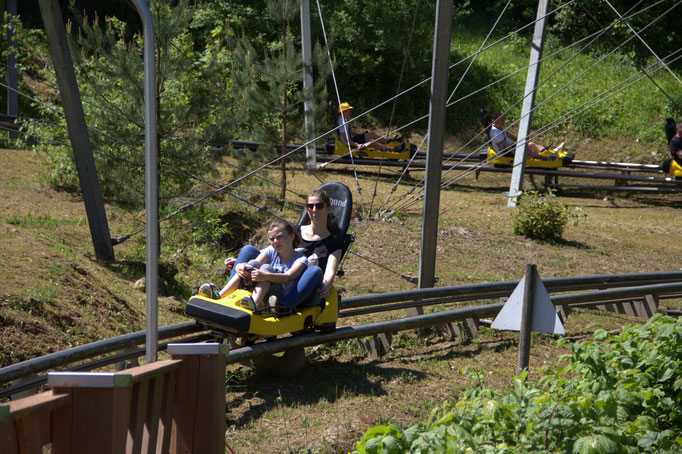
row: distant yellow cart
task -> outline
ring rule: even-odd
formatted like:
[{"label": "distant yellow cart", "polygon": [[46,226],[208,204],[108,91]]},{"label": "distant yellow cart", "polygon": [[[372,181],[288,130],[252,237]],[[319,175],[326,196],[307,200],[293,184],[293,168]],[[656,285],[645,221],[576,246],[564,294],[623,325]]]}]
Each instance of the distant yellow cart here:
[{"label": "distant yellow cart", "polygon": [[[408,160],[416,150],[416,146],[405,142],[393,140],[387,143],[387,147],[394,148],[402,147],[402,151],[384,151],[373,148],[364,148],[352,150],[353,158],[367,158],[393,160]],[[351,150],[337,136],[333,142],[333,149],[329,150],[330,146],[328,144],[328,151],[332,151],[332,154],[341,157],[350,157]]]}]

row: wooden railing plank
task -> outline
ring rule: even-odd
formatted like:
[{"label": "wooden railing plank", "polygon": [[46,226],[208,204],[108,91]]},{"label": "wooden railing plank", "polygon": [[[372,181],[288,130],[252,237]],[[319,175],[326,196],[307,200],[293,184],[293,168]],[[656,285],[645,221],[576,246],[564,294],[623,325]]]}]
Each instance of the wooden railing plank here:
[{"label": "wooden railing plank", "polygon": [[170,442],[172,430],[172,422],[173,412],[175,407],[176,387],[177,379],[176,381],[177,371],[168,375],[164,385],[164,392],[162,400],[163,403],[161,416],[159,424],[159,429],[156,452],[160,454],[163,453],[168,453],[170,449]]},{"label": "wooden railing plank", "polygon": [[224,454],[225,450],[225,382],[226,356],[229,346],[221,344],[169,344],[168,351],[172,357],[183,360],[183,364],[178,372],[176,391],[177,395],[173,421],[173,432],[170,453]]},{"label": "wooden railing plank", "polygon": [[41,412],[39,413],[34,413],[24,418],[15,421],[15,426],[17,430],[17,437],[19,442],[20,452],[28,454],[43,454],[43,446],[51,443],[51,412]]},{"label": "wooden railing plank", "polygon": [[181,360],[165,360],[151,363],[118,372],[116,374],[130,375],[133,383],[135,383],[168,373],[179,368],[181,364]]},{"label": "wooden railing plank", "polygon": [[146,412],[147,398],[149,387],[149,380],[142,380],[135,384],[133,388],[131,403],[131,413],[128,427],[126,452],[136,453],[141,452],[143,428]]},{"label": "wooden railing plank", "polygon": [[14,422],[0,422],[0,445],[3,449],[3,453],[12,454],[19,454],[19,447],[16,434],[16,430]]},{"label": "wooden railing plank", "polygon": [[58,392],[71,392],[73,397],[72,416],[74,421],[70,436],[73,454],[109,453],[114,454],[124,454],[126,445],[128,424],[130,414],[131,386],[119,386],[121,387],[101,388],[75,387],[71,388],[54,388]]},{"label": "wooden railing plank", "polygon": [[153,385],[148,396],[144,427],[143,432],[143,451],[148,453],[156,451],[156,447],[158,432],[158,427],[161,410],[161,399],[163,391],[163,385],[167,376],[168,375],[154,377],[151,381]]},{"label": "wooden railing plank", "polygon": [[59,394],[55,393],[51,390],[45,392],[5,403],[0,405],[0,421],[9,421],[24,418],[38,412],[49,412],[59,407],[69,405],[71,397],[67,394]]}]

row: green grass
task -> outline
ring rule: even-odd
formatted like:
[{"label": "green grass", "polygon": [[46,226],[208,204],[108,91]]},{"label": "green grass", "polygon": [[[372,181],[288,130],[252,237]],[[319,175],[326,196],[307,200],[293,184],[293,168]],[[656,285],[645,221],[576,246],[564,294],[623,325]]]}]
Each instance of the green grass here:
[{"label": "green grass", "polygon": [[[560,121],[558,127],[547,135],[550,139],[571,133],[594,139],[629,139],[632,145],[625,150],[615,150],[632,158],[652,159],[651,151],[656,152],[656,160],[666,154],[663,120],[667,117],[679,118],[682,113],[675,105],[682,105],[682,98],[677,80],[663,68],[651,74],[652,79],[672,98],[674,103],[645,76],[637,76],[639,70],[630,59],[622,55],[598,56],[583,52],[576,55],[581,46],[562,50],[556,39],[548,32],[539,79],[540,85],[536,98],[533,125],[534,130],[555,121]],[[490,105],[480,105],[490,112],[497,110],[509,111],[510,121],[518,121],[525,82],[530,48],[529,41],[532,30],[526,30],[523,37],[513,36],[480,54],[468,77],[476,80],[470,87],[484,86],[510,74],[515,75],[486,89],[487,98],[491,100]],[[453,29],[452,51],[461,56],[473,54],[478,50],[486,33],[476,25],[461,23]],[[619,87],[624,89],[581,113],[573,112],[592,102],[595,97],[613,88]],[[476,111],[467,113],[478,121]],[[489,40],[488,45],[501,37],[496,36]],[[474,67],[479,67],[483,71],[473,72]],[[459,97],[468,92],[459,90]],[[654,64],[653,57],[646,65]],[[566,115],[567,119],[559,120]]]}]

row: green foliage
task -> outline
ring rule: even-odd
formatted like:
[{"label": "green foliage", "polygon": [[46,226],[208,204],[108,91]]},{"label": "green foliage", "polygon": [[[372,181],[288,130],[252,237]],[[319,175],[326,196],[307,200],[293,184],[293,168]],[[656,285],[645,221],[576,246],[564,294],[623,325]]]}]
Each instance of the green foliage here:
[{"label": "green foliage", "polygon": [[567,223],[572,219],[576,224],[579,219],[577,212],[579,208],[570,209],[561,206],[551,190],[545,193],[541,193],[531,190],[526,190],[518,199],[517,207],[511,213],[513,233],[543,240],[555,240],[560,239]]},{"label": "green foliage", "polygon": [[661,56],[665,56],[679,49],[679,43],[682,37],[676,16],[668,11],[671,5],[663,3],[649,5],[645,8],[633,8],[636,3],[626,0],[615,0],[610,3],[621,15],[628,16],[636,11],[632,17],[628,17],[627,24],[618,20],[615,12],[599,0],[585,0],[580,2],[573,2],[560,10],[550,25],[550,29],[559,36],[564,44],[577,40],[607,27],[607,34],[595,42],[590,51],[597,53],[611,50],[618,44],[625,43],[619,53],[631,55],[639,64],[650,60],[651,55],[645,46],[635,38],[629,26],[638,31],[643,40]]},{"label": "green foliage", "polygon": [[[280,31],[278,42],[272,42],[269,50],[260,55],[249,39],[244,37],[238,40],[231,55],[233,88],[238,93],[236,101],[241,108],[241,114],[250,126],[248,131],[255,139],[264,143],[269,150],[277,144],[304,143],[307,137],[303,111],[304,101],[311,100],[318,110],[312,114],[318,116],[325,110],[326,102],[325,82],[328,67],[321,49],[319,45],[315,47],[311,60],[316,73],[312,92],[306,92],[302,86],[302,77],[304,73],[302,54],[295,41],[290,25],[298,15],[299,3],[291,0],[268,0],[266,9],[270,20],[270,26]],[[280,197],[283,201],[286,197],[286,157],[280,161],[282,185]],[[282,155],[286,154],[287,148],[280,147]]]},{"label": "green foliage", "polygon": [[644,325],[627,325],[619,333],[595,332],[595,339],[574,344],[566,367],[546,368],[538,383],[529,382],[526,372],[514,378],[511,389],[503,393],[486,388],[480,374],[472,374],[472,385],[458,402],[434,410],[430,419],[404,431],[394,426],[381,426],[370,429],[355,446],[355,453],[450,452],[522,453],[537,452],[611,453],[669,453],[682,451],[682,437],[679,432],[682,422],[682,320],[664,316],[656,316]]},{"label": "green foliage", "polygon": [[[155,28],[156,46],[157,141],[159,148],[160,174],[160,194],[163,200],[187,192],[193,185],[192,175],[204,175],[214,167],[215,153],[205,146],[206,141],[224,141],[232,137],[232,100],[229,94],[227,72],[215,70],[225,66],[225,51],[212,46],[197,49],[190,26],[194,7],[185,1],[175,2],[157,0],[149,4]],[[75,68],[103,194],[107,199],[133,205],[142,205],[144,190],[144,149],[145,125],[144,110],[143,37],[141,32],[131,33],[131,27],[116,17],[84,17],[75,11],[80,22],[71,27],[69,36]],[[56,187],[78,191],[77,180],[71,158],[63,116],[54,117],[53,103],[40,107],[44,118],[55,118],[56,124],[35,123],[29,131],[54,141],[41,143],[41,149],[48,149],[54,162],[49,182]]]}]

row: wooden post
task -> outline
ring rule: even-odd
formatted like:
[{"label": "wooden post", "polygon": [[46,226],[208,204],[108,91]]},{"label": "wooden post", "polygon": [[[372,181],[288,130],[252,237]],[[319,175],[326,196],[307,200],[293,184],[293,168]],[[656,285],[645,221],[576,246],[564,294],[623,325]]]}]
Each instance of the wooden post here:
[{"label": "wooden post", "polygon": [[508,204],[509,207],[515,207],[517,203],[517,198],[521,192],[525,167],[525,151],[527,147],[526,143],[531,125],[538,78],[540,70],[540,60],[542,55],[546,25],[547,20],[546,15],[548,0],[539,0],[538,5],[536,20],[524,95],[521,117],[520,121],[511,180],[510,184]]},{"label": "wooden post", "polygon": [[40,9],[48,41],[48,45],[56,73],[62,104],[66,118],[74,159],[78,174],[95,253],[98,260],[115,260],[105,209],[98,180],[96,168],[84,114],[62,17],[57,0],[39,0]]},{"label": "wooden post", "polygon": [[128,374],[100,373],[78,373],[62,372],[48,374],[48,384],[52,387],[55,394],[67,394],[71,396],[71,419],[56,422],[63,425],[60,430],[63,440],[53,447],[55,453],[88,454],[92,453],[111,454],[124,453],[126,448],[126,439],[129,423],[132,389],[132,377]]},{"label": "wooden post", "polygon": [[226,356],[229,351],[229,345],[215,343],[205,344],[170,344],[167,351],[173,358],[182,360],[182,365],[178,372],[170,453],[221,454],[225,453],[225,382]]},{"label": "wooden post", "polygon": [[518,362],[518,371],[519,375],[524,370],[528,369],[530,353],[533,314],[534,294],[536,268],[536,264],[527,264],[526,269],[524,287],[524,291],[520,329],[519,351]]}]

